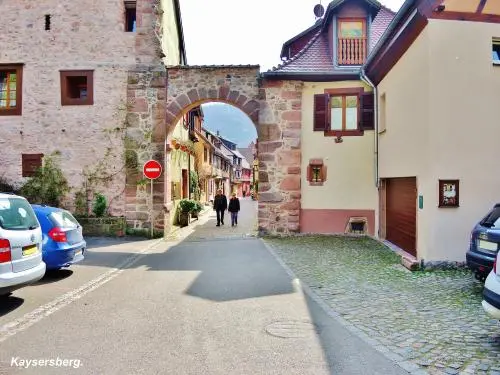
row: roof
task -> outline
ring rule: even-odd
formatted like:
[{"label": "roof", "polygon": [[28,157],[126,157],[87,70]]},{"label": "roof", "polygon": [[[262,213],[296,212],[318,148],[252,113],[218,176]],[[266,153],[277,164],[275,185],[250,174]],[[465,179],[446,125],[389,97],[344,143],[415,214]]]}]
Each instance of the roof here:
[{"label": "roof", "polygon": [[245,157],[244,159],[243,157],[241,165],[242,167],[243,168],[248,169],[252,169],[251,165],[250,164]]},{"label": "roof", "polygon": [[[280,76],[289,78],[294,74],[298,75],[325,76],[332,75],[341,76],[345,79],[351,76],[358,76],[360,71],[360,67],[340,69],[335,68],[332,57],[330,53],[330,46],[328,34],[325,30],[326,26],[330,21],[329,14],[336,8],[348,0],[335,0],[329,5],[322,23],[323,27],[316,32],[316,33],[303,48],[292,57],[276,67],[273,68],[264,73],[264,77]],[[395,13],[374,0],[363,0],[370,5],[378,9],[378,11],[372,23],[370,30],[370,52],[377,43],[394,17]]]},{"label": "roof", "polygon": [[289,47],[289,45],[296,41],[305,36],[322,25],[322,20],[320,17],[315,23],[315,24],[295,36],[284,43],[281,52],[280,57],[282,57],[286,56],[285,50]]},{"label": "roof", "polygon": [[235,155],[239,158],[244,159],[244,156],[237,150],[231,150],[234,155]]},{"label": "roof", "polygon": [[238,151],[245,157],[243,158],[249,162],[253,162],[254,158],[253,152],[252,148],[248,147],[249,148],[238,148]]},{"label": "roof", "polygon": [[248,68],[260,69],[260,65],[256,65],[250,64],[248,65],[188,65],[179,65],[167,66],[168,68],[189,69],[203,69],[201,68],[210,69],[233,69],[231,68],[240,69],[250,69]]}]

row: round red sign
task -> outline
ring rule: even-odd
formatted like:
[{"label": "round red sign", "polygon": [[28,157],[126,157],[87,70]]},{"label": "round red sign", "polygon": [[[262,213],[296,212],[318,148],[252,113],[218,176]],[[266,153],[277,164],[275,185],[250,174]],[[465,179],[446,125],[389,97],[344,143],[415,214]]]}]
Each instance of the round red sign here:
[{"label": "round red sign", "polygon": [[146,178],[151,179],[156,179],[161,176],[162,171],[162,167],[160,163],[155,160],[149,160],[144,164],[143,168],[143,172]]}]

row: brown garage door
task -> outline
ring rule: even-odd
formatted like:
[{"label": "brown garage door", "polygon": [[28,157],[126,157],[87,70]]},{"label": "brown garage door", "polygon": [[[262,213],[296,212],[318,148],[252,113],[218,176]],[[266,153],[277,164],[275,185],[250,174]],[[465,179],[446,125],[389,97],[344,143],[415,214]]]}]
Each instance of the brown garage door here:
[{"label": "brown garage door", "polygon": [[386,180],[386,239],[393,243],[412,255],[416,256],[416,204],[417,197],[416,178],[413,177],[409,178],[394,178]]}]

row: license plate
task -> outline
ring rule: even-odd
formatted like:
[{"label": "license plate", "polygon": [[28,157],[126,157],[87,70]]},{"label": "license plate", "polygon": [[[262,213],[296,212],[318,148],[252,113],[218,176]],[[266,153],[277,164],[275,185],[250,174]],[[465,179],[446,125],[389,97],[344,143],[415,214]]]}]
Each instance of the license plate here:
[{"label": "license plate", "polygon": [[498,244],[496,243],[491,242],[483,240],[479,240],[479,248],[491,251],[497,251],[498,249]]},{"label": "license plate", "polygon": [[24,247],[22,251],[22,255],[25,256],[29,256],[33,255],[37,253],[38,249],[36,245],[32,245],[30,246]]}]

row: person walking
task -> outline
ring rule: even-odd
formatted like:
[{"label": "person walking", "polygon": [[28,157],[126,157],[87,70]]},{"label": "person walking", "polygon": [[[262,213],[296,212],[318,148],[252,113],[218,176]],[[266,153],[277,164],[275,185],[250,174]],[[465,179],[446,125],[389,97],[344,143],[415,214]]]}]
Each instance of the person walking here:
[{"label": "person walking", "polygon": [[229,203],[228,211],[231,213],[231,218],[232,226],[238,225],[237,224],[238,213],[240,210],[240,202],[236,195],[236,193],[233,193]]},{"label": "person walking", "polygon": [[216,226],[224,225],[224,211],[227,209],[228,205],[226,196],[222,194],[222,190],[218,188],[216,196],[215,195],[214,200],[213,207],[216,212],[217,218],[217,224]]}]

